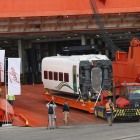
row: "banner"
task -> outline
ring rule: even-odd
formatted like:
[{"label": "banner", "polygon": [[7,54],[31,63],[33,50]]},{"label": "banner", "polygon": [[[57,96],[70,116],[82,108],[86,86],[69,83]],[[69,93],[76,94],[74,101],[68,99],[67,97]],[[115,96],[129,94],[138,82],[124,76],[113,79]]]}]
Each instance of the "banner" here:
[{"label": "banner", "polygon": [[20,77],[20,64],[21,58],[8,58],[8,95],[20,95],[21,93]]},{"label": "banner", "polygon": [[4,62],[5,54],[5,50],[0,50],[0,64],[1,78],[1,82],[4,82]]}]

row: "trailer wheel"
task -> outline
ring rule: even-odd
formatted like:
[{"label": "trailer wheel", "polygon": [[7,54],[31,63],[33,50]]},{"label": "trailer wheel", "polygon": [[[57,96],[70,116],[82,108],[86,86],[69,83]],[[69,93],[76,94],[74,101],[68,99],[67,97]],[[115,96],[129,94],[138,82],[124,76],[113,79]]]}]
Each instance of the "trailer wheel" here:
[{"label": "trailer wheel", "polygon": [[0,122],[0,127],[2,127],[2,123],[4,122]]},{"label": "trailer wheel", "polygon": [[134,122],[139,122],[139,119],[135,119],[137,120],[134,120]]},{"label": "trailer wheel", "polygon": [[99,118],[98,117],[98,112],[97,108],[95,108],[94,113],[95,117]]}]

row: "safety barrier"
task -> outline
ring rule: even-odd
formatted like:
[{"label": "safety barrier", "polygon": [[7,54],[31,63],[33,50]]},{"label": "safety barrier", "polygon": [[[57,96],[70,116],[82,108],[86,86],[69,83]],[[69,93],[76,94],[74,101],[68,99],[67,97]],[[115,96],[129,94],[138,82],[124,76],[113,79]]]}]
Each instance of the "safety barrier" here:
[{"label": "safety barrier", "polygon": [[29,123],[27,119],[23,116],[22,116],[20,113],[19,118],[27,127],[29,124]]}]

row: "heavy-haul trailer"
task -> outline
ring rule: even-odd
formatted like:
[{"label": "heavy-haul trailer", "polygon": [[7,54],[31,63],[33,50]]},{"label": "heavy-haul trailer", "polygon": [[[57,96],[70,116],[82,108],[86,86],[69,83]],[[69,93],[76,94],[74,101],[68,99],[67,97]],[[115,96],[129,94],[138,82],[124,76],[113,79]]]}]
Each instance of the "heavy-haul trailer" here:
[{"label": "heavy-haul trailer", "polygon": [[[102,55],[84,55],[80,56],[67,56],[48,57],[43,59],[42,64],[42,80],[45,88],[47,92],[43,95],[48,101],[53,100],[59,104],[64,104],[64,101],[67,100],[69,101],[69,105],[72,107],[88,111],[90,113],[95,113],[96,117],[100,116],[101,117],[106,118],[106,113],[105,106],[107,97],[114,98],[114,103],[117,105],[115,117],[119,119],[131,119],[138,120],[140,116],[139,112],[140,106],[139,97],[139,93],[136,94],[138,99],[128,98],[129,94],[134,94],[127,91],[127,89],[131,89],[131,87],[135,87],[135,88],[139,89],[139,83],[123,83],[117,84],[113,89],[112,68],[112,64],[109,59]],[[122,97],[122,94],[127,95]],[[114,89],[114,93],[113,90]]]},{"label": "heavy-haul trailer", "polygon": [[[94,108],[96,99],[97,99],[100,92],[112,92],[113,81],[112,76],[113,78],[112,69],[112,62],[104,55],[79,55],[75,56],[63,56],[47,57],[42,60],[42,79],[44,87],[47,91],[47,93],[43,94],[43,95],[48,101],[53,100],[57,103],[62,104],[64,104],[65,99],[69,101],[69,105],[72,107],[80,109],[85,110],[91,113],[94,113]],[[100,101],[96,104],[101,105]],[[65,97],[65,95],[69,95],[69,97]]]}]

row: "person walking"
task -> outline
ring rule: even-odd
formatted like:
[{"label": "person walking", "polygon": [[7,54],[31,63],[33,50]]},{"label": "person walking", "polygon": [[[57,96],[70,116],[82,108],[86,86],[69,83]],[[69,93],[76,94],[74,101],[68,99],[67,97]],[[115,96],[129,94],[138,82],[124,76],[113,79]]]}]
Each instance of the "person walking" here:
[{"label": "person walking", "polygon": [[68,103],[68,101],[66,99],[64,106],[63,104],[63,109],[64,119],[63,119],[65,123],[66,125],[68,120],[68,119],[70,116],[70,109]]},{"label": "person walking", "polygon": [[53,120],[53,128],[54,130],[55,122],[54,124],[55,120],[55,108],[57,107],[55,103],[52,101],[47,104],[46,105],[48,109],[49,119],[49,125],[51,130],[51,123]]},{"label": "person walking", "polygon": [[110,97],[108,101],[106,104],[106,105],[107,119],[110,127],[111,125],[112,127],[112,123],[114,119],[114,114],[113,114],[115,110],[113,103],[112,104]]}]

